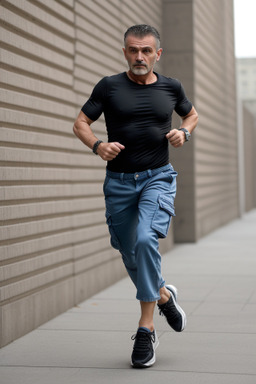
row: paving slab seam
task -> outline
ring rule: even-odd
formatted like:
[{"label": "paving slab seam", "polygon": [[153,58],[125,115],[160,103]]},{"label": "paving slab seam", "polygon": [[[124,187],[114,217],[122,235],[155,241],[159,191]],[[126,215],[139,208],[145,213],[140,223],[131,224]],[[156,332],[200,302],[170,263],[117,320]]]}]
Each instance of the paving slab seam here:
[{"label": "paving slab seam", "polygon": [[[127,371],[127,370],[131,371],[135,371],[133,367],[131,367],[128,362],[126,367],[110,367],[88,366],[74,366],[42,365],[4,365],[0,365],[0,368],[4,367],[5,368],[27,368],[36,369],[40,368],[47,369],[66,369],[64,370],[74,369],[85,370],[89,369],[96,370],[94,369],[100,370]],[[146,370],[148,372],[165,372],[180,373],[199,374],[222,375],[226,375],[256,377],[256,373],[243,373],[239,372],[209,371],[187,370],[167,369],[161,368],[161,370],[157,369],[153,367],[151,367]],[[157,362],[156,365],[157,367]],[[142,370],[137,370],[140,371]]]}]

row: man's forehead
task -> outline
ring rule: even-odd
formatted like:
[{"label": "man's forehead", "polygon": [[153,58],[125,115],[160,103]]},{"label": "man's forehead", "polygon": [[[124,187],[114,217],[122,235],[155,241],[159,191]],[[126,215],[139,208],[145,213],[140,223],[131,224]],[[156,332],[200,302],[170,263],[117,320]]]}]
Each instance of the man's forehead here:
[{"label": "man's forehead", "polygon": [[149,47],[156,48],[156,42],[154,36],[150,35],[147,35],[143,37],[139,37],[134,35],[128,35],[126,39],[126,46],[128,47],[132,46],[145,47]]}]

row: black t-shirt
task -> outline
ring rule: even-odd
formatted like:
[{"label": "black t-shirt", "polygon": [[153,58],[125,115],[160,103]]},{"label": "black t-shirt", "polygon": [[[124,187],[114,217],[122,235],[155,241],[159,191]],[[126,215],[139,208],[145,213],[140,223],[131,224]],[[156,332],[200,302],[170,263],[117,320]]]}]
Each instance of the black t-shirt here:
[{"label": "black t-shirt", "polygon": [[183,88],[180,82],[175,79],[165,77],[156,73],[157,81],[154,83],[146,85],[140,85],[130,80],[125,72],[108,77],[104,77],[95,87],[89,99],[82,108],[83,113],[94,121],[98,119],[103,111],[106,123],[109,142],[117,141],[124,145],[125,149],[120,152],[116,158],[108,162],[107,167],[110,171],[132,173],[160,167],[169,163],[168,141],[165,136],[171,129],[172,114],[174,109],[181,116],[186,116],[190,111],[192,107],[191,102],[187,99]]}]

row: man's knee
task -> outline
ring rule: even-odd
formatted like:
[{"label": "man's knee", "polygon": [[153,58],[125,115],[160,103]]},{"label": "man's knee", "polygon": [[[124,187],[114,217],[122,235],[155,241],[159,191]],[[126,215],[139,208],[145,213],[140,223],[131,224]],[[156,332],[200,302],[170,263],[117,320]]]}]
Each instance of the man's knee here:
[{"label": "man's knee", "polygon": [[133,271],[137,270],[137,266],[134,252],[128,253],[129,254],[122,252],[122,259],[125,266],[128,270]]},{"label": "man's knee", "polygon": [[139,249],[144,249],[158,246],[158,242],[157,238],[158,238],[157,234],[152,229],[140,228],[142,229],[138,229],[137,236],[136,247],[137,251]]}]

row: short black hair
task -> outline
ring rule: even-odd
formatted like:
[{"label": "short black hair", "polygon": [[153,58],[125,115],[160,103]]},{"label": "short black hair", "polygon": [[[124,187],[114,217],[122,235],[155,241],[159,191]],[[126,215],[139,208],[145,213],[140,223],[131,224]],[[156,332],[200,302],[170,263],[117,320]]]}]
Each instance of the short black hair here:
[{"label": "short black hair", "polygon": [[140,25],[135,25],[128,28],[124,35],[124,44],[128,35],[134,35],[141,38],[146,36],[147,35],[151,35],[155,37],[157,50],[160,48],[160,35],[156,28],[153,27],[149,25],[143,24],[138,24]]}]

